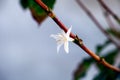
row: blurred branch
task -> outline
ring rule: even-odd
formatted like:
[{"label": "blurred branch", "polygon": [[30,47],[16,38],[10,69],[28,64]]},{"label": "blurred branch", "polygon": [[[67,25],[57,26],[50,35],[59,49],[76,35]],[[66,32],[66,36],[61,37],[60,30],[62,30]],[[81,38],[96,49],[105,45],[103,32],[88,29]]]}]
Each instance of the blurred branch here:
[{"label": "blurred branch", "polygon": [[106,37],[112,42],[113,42],[115,46],[119,49],[120,49],[120,45],[112,38],[106,30],[104,30],[104,28],[102,26],[92,14],[87,8],[80,0],[76,0],[79,5],[86,13],[96,25],[101,31],[102,32],[103,32]]},{"label": "blurred branch", "polygon": [[[35,0],[38,5],[43,8],[43,9],[47,14],[49,16],[58,24],[60,28],[64,30],[66,33],[68,29],[58,18],[57,18],[50,8],[49,8],[40,0]],[[72,33],[69,35],[73,38],[75,38],[75,35]]]},{"label": "blurred branch", "polygon": [[[89,49],[83,44],[83,41],[72,33],[70,35],[74,40],[75,45],[76,44],[80,47],[93,58],[97,61],[105,66],[110,69],[115,71],[120,72],[120,69],[113,66],[108,63],[102,58],[101,58]],[[40,6],[42,7],[40,8],[44,8],[43,9],[48,15],[49,16],[57,23],[55,24],[58,24],[60,28],[64,30],[66,33],[67,31],[68,30],[66,26],[61,22],[60,21],[51,10],[51,9],[46,6],[41,0],[35,0],[36,3]]]},{"label": "blurred branch", "polygon": [[116,39],[120,39],[120,35],[119,28],[118,30],[112,21],[111,22],[110,14],[106,11],[104,11],[104,15],[107,22],[110,28],[108,31],[108,32],[112,33],[112,34]]},{"label": "blurred branch", "polygon": [[103,13],[108,24],[111,29],[116,30],[116,27],[113,23],[110,18],[110,16],[108,12],[104,10]]},{"label": "blurred branch", "polygon": [[112,15],[114,19],[118,22],[120,22],[120,18],[107,6],[103,1],[104,0],[98,0],[98,1],[105,10]]}]

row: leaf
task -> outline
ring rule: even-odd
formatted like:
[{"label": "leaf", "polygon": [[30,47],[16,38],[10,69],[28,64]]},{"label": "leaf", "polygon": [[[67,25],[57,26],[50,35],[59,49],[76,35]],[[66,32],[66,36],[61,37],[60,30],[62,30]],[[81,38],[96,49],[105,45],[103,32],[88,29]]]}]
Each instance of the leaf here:
[{"label": "leaf", "polygon": [[28,8],[29,4],[28,3],[29,0],[20,0],[20,3],[23,9],[24,9]]},{"label": "leaf", "polygon": [[[85,77],[86,74],[91,64],[95,62],[94,59],[90,58],[86,59],[84,59],[82,63],[80,63],[78,67],[74,73],[74,80],[79,80],[84,77]],[[116,76],[119,74],[109,69],[98,63],[97,66],[100,71],[100,73],[92,80],[116,80],[114,79],[119,77],[120,76]],[[119,51],[120,50],[116,49],[114,50],[113,50],[109,52],[104,56],[103,56],[108,63],[113,64],[114,62],[114,60],[116,56],[119,52]],[[109,41],[106,41],[104,45],[108,45]]]},{"label": "leaf", "polygon": [[[100,64],[97,64],[98,69],[99,67],[100,73],[92,80],[115,80],[117,77],[118,73],[114,71],[107,68]],[[108,63],[113,64],[114,62],[115,57],[116,57],[119,52],[120,51],[116,49],[114,50],[113,50],[107,53],[108,54],[104,56],[105,59]]]},{"label": "leaf", "polygon": [[114,71],[106,69],[102,70],[93,80],[119,80],[117,74],[118,76],[118,73]]},{"label": "leaf", "polygon": [[111,42],[112,41],[108,40],[106,41],[105,42],[105,43],[101,45],[97,45],[96,50],[96,54],[98,54],[99,55],[102,50],[106,48],[104,47],[107,47]]},{"label": "leaf", "polygon": [[[39,24],[41,24],[41,22],[43,22],[47,17],[47,15],[43,9],[33,0],[20,0],[20,3],[23,8],[24,9],[28,8],[30,11],[34,20]],[[49,8],[53,9],[54,5],[56,0],[42,0],[44,4],[45,3]]]},{"label": "leaf", "polygon": [[36,12],[34,8],[30,8],[31,13],[34,20],[39,24],[40,24],[47,18],[47,14],[45,12],[41,13],[43,12],[39,13],[36,13]]},{"label": "leaf", "polygon": [[78,80],[86,75],[87,71],[89,68],[91,64],[91,62],[92,64],[94,60],[91,58],[86,58],[88,59],[84,59],[82,63],[81,62],[76,70],[75,69],[74,76],[74,80]]}]

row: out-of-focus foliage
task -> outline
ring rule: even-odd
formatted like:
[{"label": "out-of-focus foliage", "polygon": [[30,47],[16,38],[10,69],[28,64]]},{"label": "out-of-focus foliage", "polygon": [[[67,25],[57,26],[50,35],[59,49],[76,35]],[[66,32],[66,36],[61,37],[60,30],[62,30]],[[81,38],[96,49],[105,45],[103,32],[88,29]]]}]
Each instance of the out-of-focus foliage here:
[{"label": "out-of-focus foliage", "polygon": [[[104,66],[99,63],[97,63],[96,66],[99,70],[100,71],[98,75],[96,76],[95,77],[93,80],[117,80],[118,78],[119,73],[116,72],[109,69],[108,69]],[[83,60],[82,63],[80,63],[78,67],[74,73],[74,80],[79,80],[84,77],[86,76],[87,71],[88,71],[90,66],[94,63],[96,63],[96,61],[95,61],[91,58],[87,58]],[[105,53],[107,54],[103,56],[104,59],[111,64],[113,64],[115,61],[115,59],[117,55],[119,52],[119,51],[120,50],[116,49],[114,50],[113,50],[109,52]],[[104,46],[105,48],[106,42],[104,45],[100,47],[102,49],[99,49],[99,51],[100,53],[103,48]],[[108,42],[107,43],[108,45]]]},{"label": "out-of-focus foliage", "polygon": [[[98,67],[100,71],[98,75],[93,79],[96,80],[117,80],[117,77],[118,73],[109,69],[108,69],[102,65],[98,64],[97,63],[97,67]],[[115,61],[114,60],[117,55],[119,51],[120,50],[113,50],[109,52],[108,51],[107,55],[104,56],[105,59],[108,63],[113,64]]]},{"label": "out-of-focus foliage", "polygon": [[109,40],[108,40],[103,44],[101,45],[100,43],[97,47],[96,45],[96,54],[99,55],[99,52],[100,54],[102,50],[112,42]]},{"label": "out-of-focus foliage", "polygon": [[120,79],[118,79],[118,77],[119,73],[106,69],[102,70],[93,80],[116,80],[120,80]]},{"label": "out-of-focus foliage", "polygon": [[74,80],[79,80],[79,78],[81,78],[85,76],[87,72],[87,70],[88,70],[90,66],[94,61],[92,58],[89,58],[85,59],[81,62],[83,63],[80,63],[77,69],[74,73]]},{"label": "out-of-focus foliage", "polygon": [[[95,76],[93,80],[120,80],[120,73],[118,73],[109,69],[108,69],[104,66],[99,63],[97,63],[96,66],[98,68],[99,72],[100,73],[96,75],[98,76]],[[87,71],[88,71],[90,66],[94,63],[96,63],[96,61],[95,61],[91,58],[87,58],[83,60],[82,63],[81,62],[76,70],[75,69],[74,76],[74,80],[79,80],[84,77],[86,76]],[[108,63],[113,64],[115,63],[115,59],[118,54],[119,54],[120,50],[117,48],[114,49],[109,51],[103,54],[107,54],[102,56]],[[109,40],[107,40],[103,43],[105,44],[100,44],[96,46],[96,54],[100,56],[102,51],[106,49],[106,47],[109,47],[112,42]],[[110,34],[113,34],[111,35],[115,37],[116,38],[120,38],[117,36],[120,36],[117,32],[112,32],[112,30],[110,29],[105,30]]]},{"label": "out-of-focus foliage", "polygon": [[[97,63],[96,66],[98,68],[99,72],[100,73],[96,75],[98,76],[95,76],[93,80],[120,80],[120,73],[118,73],[109,69],[108,69],[104,66],[99,63]],[[81,62],[75,71],[74,74],[74,80],[79,80],[84,77],[86,76],[87,71],[88,71],[90,66],[94,63],[96,63],[96,61],[95,61],[91,58],[87,58],[83,60],[82,63]],[[115,63],[115,59],[117,55],[118,55],[120,50],[117,48],[114,49],[109,51],[103,54],[107,54],[102,56],[108,63],[113,64]],[[96,46],[96,54],[100,56],[102,51],[106,49],[106,47],[109,47],[112,42],[109,40],[107,40],[103,43],[105,44],[100,44]],[[119,36],[119,33],[115,32],[111,32],[113,31],[110,29],[105,30],[110,34],[113,34],[111,35],[117,38],[119,38],[120,34]]]},{"label": "out-of-focus foliage", "polygon": [[[82,80],[80,79],[86,76],[86,73],[89,69],[90,65],[93,65],[91,64],[96,63],[96,67],[98,68],[99,72],[93,79],[94,80],[120,80],[120,73],[119,73],[107,68],[99,63],[95,62],[97,61],[92,60],[92,58],[87,58],[83,60],[82,63],[81,62],[75,71],[74,74],[74,80]],[[102,57],[100,58],[103,58],[109,63],[113,65],[116,61],[115,61],[117,56],[120,52],[120,47],[118,46],[117,46],[113,49],[112,49],[107,52],[103,54],[102,55],[104,56],[101,56],[101,53],[103,53],[103,50],[107,49],[105,48],[107,47],[111,46],[109,45],[114,43],[111,42],[113,41],[108,39],[102,44],[100,44],[96,46],[96,54]],[[106,29],[106,33],[113,38],[114,38],[114,39],[118,44],[119,46],[120,44],[120,28],[116,28],[116,26],[112,25],[111,24],[114,24],[114,22],[110,22],[112,23],[110,24],[110,23],[107,24],[111,25],[108,29]],[[113,16],[114,15],[112,15],[114,18],[117,23],[120,24],[120,20],[118,17],[114,17],[118,15]],[[120,63],[119,66],[120,68]]]},{"label": "out-of-focus foliage", "polygon": [[[41,7],[33,0],[20,0],[20,3],[23,9],[27,9],[28,8],[31,12],[32,16],[37,23],[39,24],[44,21],[45,18],[46,20],[47,16],[47,15]],[[49,8],[53,9],[54,5],[56,0],[42,0]]]},{"label": "out-of-focus foliage", "polygon": [[[114,62],[114,60],[119,51],[118,49],[114,49],[116,50],[112,50],[106,53],[106,55],[104,55],[104,58],[108,63],[113,64]],[[97,66],[101,72],[103,70],[107,67],[102,66],[104,65],[98,64],[97,65]]]}]

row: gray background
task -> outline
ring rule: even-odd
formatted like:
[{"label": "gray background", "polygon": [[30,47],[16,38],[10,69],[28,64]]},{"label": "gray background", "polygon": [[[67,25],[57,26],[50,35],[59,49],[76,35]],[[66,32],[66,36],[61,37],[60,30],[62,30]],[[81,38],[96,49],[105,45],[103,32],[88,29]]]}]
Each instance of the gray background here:
[{"label": "gray background", "polygon": [[[55,34],[61,31],[61,30],[52,19],[48,18],[39,26],[38,25],[32,18],[29,10],[23,10],[19,3],[19,0],[0,0],[0,80],[72,80],[74,70],[77,68],[78,64],[85,58],[90,56],[84,52],[84,51],[74,44],[70,42],[70,53],[66,54],[62,46],[59,53],[60,54],[57,54],[56,49],[56,43],[54,39],[49,37],[51,34]],[[77,4],[74,0],[57,0],[56,5],[55,3],[54,11],[55,13],[64,24],[69,27],[72,25],[73,26],[72,31],[74,33],[81,37],[88,48],[95,52],[95,46],[98,44],[103,44],[106,39],[106,38],[95,25],[84,12]],[[107,25],[104,18],[102,16],[101,8],[100,8],[98,3],[94,0],[85,0],[84,2],[89,8],[99,21],[106,29]],[[120,1],[118,0],[106,0],[107,4],[110,5],[111,9],[120,16]],[[93,64],[89,69],[88,73],[87,77],[86,77],[80,80],[92,80],[93,76],[98,73],[97,70]]]}]

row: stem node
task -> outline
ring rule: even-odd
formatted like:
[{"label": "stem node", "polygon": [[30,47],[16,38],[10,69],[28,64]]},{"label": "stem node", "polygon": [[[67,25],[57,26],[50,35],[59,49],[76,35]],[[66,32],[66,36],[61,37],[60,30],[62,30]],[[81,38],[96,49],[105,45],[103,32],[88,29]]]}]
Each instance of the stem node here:
[{"label": "stem node", "polygon": [[74,44],[75,42],[78,46],[82,46],[83,44],[83,40],[81,39],[76,35],[75,39],[74,40]]}]

